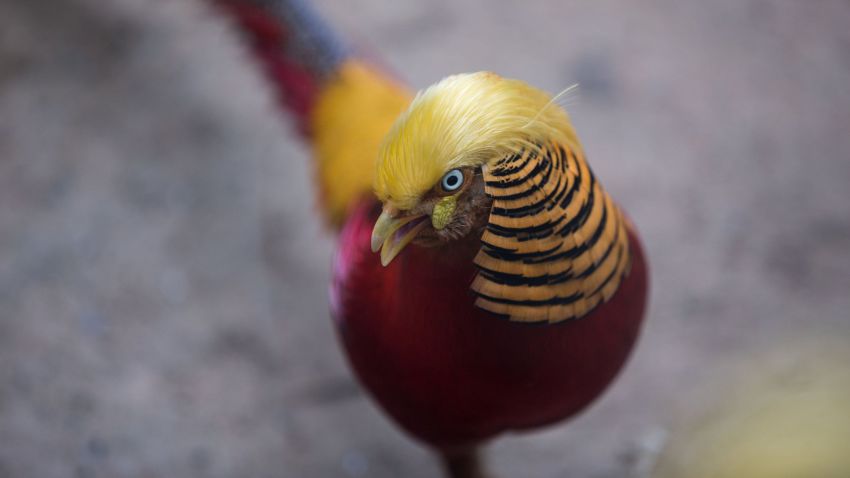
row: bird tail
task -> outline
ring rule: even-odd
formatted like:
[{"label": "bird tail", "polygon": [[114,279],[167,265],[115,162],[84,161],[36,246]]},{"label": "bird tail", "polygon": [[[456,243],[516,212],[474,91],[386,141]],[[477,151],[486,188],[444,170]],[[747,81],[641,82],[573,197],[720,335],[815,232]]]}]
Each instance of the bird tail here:
[{"label": "bird tail", "polygon": [[411,93],[384,70],[357,57],[312,8],[305,0],[214,0],[234,21],[254,56],[260,63],[283,108],[294,120],[300,134],[313,148],[320,201],[326,217],[332,226],[339,226],[356,202],[363,196],[371,193],[378,148],[384,136],[396,118],[411,101]]}]

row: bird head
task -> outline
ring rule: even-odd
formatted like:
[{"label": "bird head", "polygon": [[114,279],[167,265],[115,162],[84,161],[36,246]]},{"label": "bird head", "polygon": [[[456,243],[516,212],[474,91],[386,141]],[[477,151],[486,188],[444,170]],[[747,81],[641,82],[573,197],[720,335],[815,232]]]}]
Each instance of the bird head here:
[{"label": "bird head", "polygon": [[374,252],[381,251],[381,263],[386,266],[411,242],[430,247],[447,244],[474,235],[480,238],[490,213],[492,199],[487,196],[482,172],[507,156],[540,148],[547,140],[578,147],[575,134],[567,116],[550,95],[517,80],[506,79],[488,71],[451,76],[418,93],[407,110],[396,120],[380,148],[376,170],[375,191],[383,206],[383,211],[373,229],[371,245]]}]

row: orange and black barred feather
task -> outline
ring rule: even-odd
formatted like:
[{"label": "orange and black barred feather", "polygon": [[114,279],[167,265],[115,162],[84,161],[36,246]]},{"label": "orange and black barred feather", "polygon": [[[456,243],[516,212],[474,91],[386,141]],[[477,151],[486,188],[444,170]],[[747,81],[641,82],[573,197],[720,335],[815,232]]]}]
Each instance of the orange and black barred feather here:
[{"label": "orange and black barred feather", "polygon": [[551,142],[504,158],[484,168],[485,192],[494,199],[489,221],[482,237],[482,248],[474,260],[480,271],[471,287],[477,295],[476,305],[488,311],[509,316],[513,320],[527,322],[555,322],[582,317],[611,297],[628,271],[630,258],[625,221],[619,209],[600,185],[587,165],[581,152]]}]

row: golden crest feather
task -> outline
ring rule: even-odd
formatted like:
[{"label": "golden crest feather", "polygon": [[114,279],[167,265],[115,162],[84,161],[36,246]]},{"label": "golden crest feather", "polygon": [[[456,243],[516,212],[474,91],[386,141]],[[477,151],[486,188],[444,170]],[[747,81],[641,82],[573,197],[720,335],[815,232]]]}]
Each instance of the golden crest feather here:
[{"label": "golden crest feather", "polygon": [[505,79],[491,72],[480,72],[451,76],[417,94],[407,111],[400,116],[386,137],[379,151],[375,182],[375,192],[381,201],[391,201],[400,209],[408,209],[450,169],[467,166],[480,166],[525,149],[538,147],[534,139],[549,138],[571,147],[578,145],[575,133],[565,112],[551,101],[550,95],[521,81]]}]

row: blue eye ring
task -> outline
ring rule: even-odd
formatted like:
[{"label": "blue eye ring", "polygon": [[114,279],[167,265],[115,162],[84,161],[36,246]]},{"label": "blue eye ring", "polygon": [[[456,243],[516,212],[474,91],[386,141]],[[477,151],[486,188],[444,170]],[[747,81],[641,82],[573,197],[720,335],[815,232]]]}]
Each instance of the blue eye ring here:
[{"label": "blue eye ring", "polygon": [[442,178],[440,182],[441,187],[444,191],[449,192],[453,192],[459,189],[463,185],[464,181],[464,175],[461,169],[452,169],[445,174]]}]

